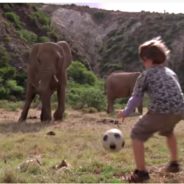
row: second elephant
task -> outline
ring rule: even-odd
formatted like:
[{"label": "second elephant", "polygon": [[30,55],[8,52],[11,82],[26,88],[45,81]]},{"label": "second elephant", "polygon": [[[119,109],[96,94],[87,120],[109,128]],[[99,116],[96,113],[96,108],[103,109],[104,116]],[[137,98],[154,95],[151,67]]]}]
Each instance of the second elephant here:
[{"label": "second elephant", "polygon": [[70,47],[68,43],[64,41],[61,41],[57,43],[50,42],[34,44],[31,51],[29,56],[28,73],[27,90],[25,103],[20,117],[19,122],[26,120],[29,108],[32,101],[37,94],[39,94],[42,103],[41,116],[40,115],[41,121],[51,121],[51,96],[56,89],[58,100],[58,105],[56,110],[54,114],[54,120],[62,120],[64,112],[65,106],[65,91],[67,79],[66,74],[66,70],[72,61],[72,57]]},{"label": "second elephant", "polygon": [[[140,72],[114,72],[107,77],[106,84],[106,91],[108,107],[107,108],[107,113],[112,113],[113,111],[113,106],[115,99],[119,98],[130,97],[132,93],[135,83],[135,82],[137,78],[140,74]],[[142,115],[143,108],[141,103],[138,108],[139,113],[141,113]]]}]

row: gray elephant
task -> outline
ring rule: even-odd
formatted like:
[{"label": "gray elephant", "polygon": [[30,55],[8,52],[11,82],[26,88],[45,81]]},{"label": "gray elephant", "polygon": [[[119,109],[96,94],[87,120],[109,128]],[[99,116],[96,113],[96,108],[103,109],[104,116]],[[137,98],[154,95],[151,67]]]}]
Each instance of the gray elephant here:
[{"label": "gray elephant", "polygon": [[[109,75],[106,80],[106,91],[108,107],[107,108],[107,113],[112,113],[113,111],[113,106],[115,99],[120,98],[126,97],[130,97],[134,87],[136,79],[140,74],[140,72],[114,72]],[[139,113],[141,113],[142,115],[143,108],[141,103],[138,108]]]},{"label": "gray elephant", "polygon": [[39,94],[41,100],[42,106],[41,111],[41,115],[40,117],[41,121],[51,121],[51,104],[50,100],[52,95],[55,90],[57,91],[58,105],[56,110],[54,114],[54,120],[62,120],[64,112],[65,106],[65,90],[67,81],[66,70],[72,61],[72,57],[71,50],[69,44],[65,41],[61,41],[56,43],[50,42],[34,44],[31,51],[29,55],[28,74],[26,97],[25,103],[21,114],[19,120],[19,122],[25,121],[27,117],[28,112],[30,105],[36,94]]}]

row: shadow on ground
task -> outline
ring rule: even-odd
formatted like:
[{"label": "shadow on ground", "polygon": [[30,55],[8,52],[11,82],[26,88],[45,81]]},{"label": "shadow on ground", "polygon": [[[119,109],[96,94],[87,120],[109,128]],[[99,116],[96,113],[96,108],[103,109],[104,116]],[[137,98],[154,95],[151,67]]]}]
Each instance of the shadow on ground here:
[{"label": "shadow on ground", "polygon": [[40,130],[53,125],[53,123],[43,122],[38,121],[30,122],[25,122],[19,123],[15,121],[1,121],[0,124],[0,133],[4,134],[11,133],[20,133],[20,132],[24,133],[35,132],[39,132]]}]

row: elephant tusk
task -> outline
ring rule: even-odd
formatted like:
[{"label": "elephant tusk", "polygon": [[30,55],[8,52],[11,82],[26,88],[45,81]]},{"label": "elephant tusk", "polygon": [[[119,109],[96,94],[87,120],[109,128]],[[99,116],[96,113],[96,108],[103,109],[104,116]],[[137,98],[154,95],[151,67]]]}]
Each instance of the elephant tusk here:
[{"label": "elephant tusk", "polygon": [[54,77],[54,79],[56,82],[57,84],[59,82],[58,77],[57,79],[56,75],[52,76]]}]

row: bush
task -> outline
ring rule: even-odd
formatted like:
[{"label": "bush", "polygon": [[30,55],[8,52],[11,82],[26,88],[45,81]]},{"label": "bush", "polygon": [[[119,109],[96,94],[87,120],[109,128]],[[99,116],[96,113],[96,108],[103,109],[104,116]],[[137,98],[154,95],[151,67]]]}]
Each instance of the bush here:
[{"label": "bush", "polygon": [[90,108],[94,108],[98,110],[99,111],[104,110],[106,105],[105,98],[104,93],[103,95],[103,90],[102,90],[98,87],[92,87],[88,85],[82,85],[70,82],[69,87],[69,91],[67,94],[67,100],[68,104],[72,106],[74,108],[79,109]]},{"label": "bush", "polygon": [[20,96],[23,92],[24,91],[23,87],[17,85],[17,82],[14,80],[7,80],[6,83],[6,87],[10,95],[12,95],[16,97]]},{"label": "bush", "polygon": [[14,24],[16,28],[21,29],[22,26],[21,25],[20,19],[18,15],[17,15],[13,12],[6,12],[5,15],[5,17],[9,20]]},{"label": "bush", "polygon": [[8,66],[10,58],[10,57],[6,49],[6,48],[1,45],[0,46],[0,67],[4,67]]},{"label": "bush", "polygon": [[5,81],[8,79],[14,78],[15,76],[15,68],[14,68],[10,66],[6,67],[4,67],[0,68],[0,75],[3,79]]},{"label": "bush", "polygon": [[105,104],[105,98],[101,90],[93,88],[85,88],[82,93],[80,99],[81,97],[81,104],[82,108],[87,107],[93,107],[95,108],[99,111],[104,110]]},{"label": "bush", "polygon": [[78,61],[73,62],[71,65],[70,65],[68,69],[68,73],[69,79],[77,83],[81,84],[85,84],[94,85],[96,83],[97,79],[94,73],[88,70],[87,69],[83,64]]},{"label": "bush", "polygon": [[20,37],[21,38],[26,41],[30,43],[33,43],[37,42],[37,35],[34,33],[25,29],[21,29],[23,30],[19,30],[18,33]]},{"label": "bush", "polygon": [[16,75],[15,68],[14,68],[10,66],[6,66],[8,67],[4,67],[0,68],[0,99],[10,99],[21,98],[23,94],[24,88],[17,83],[16,79]]},{"label": "bush", "polygon": [[105,19],[106,15],[105,12],[99,11],[97,13],[96,11],[93,15],[93,17],[96,21],[100,21],[99,22]]},{"label": "bush", "polygon": [[0,99],[3,99],[7,97],[7,92],[5,88],[6,87],[1,86],[0,89]]},{"label": "bush", "polygon": [[48,16],[43,12],[39,11],[35,12],[34,12],[30,15],[30,19],[37,25],[39,24],[40,25],[50,25],[50,20]]},{"label": "bush", "polygon": [[38,42],[42,42],[40,43],[45,42],[49,42],[51,40],[49,38],[45,36],[40,36],[42,37],[38,37]]},{"label": "bush", "polygon": [[14,78],[19,86],[25,86],[27,77],[27,73],[23,70],[18,70],[15,75],[15,78]]}]

